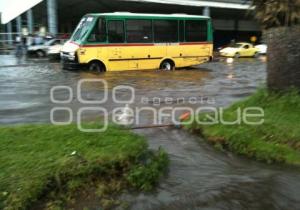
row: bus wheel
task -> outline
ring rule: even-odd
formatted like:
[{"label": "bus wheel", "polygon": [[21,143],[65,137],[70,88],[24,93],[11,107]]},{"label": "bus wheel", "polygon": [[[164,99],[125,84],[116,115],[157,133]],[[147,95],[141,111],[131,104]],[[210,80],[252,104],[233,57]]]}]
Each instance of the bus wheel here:
[{"label": "bus wheel", "polygon": [[174,70],[175,65],[174,64],[171,60],[166,60],[162,62],[160,66],[161,71],[162,70],[169,71]]},{"label": "bus wheel", "polygon": [[90,71],[100,72],[104,72],[105,70],[105,69],[102,63],[98,61],[92,61],[89,65],[88,67]]}]

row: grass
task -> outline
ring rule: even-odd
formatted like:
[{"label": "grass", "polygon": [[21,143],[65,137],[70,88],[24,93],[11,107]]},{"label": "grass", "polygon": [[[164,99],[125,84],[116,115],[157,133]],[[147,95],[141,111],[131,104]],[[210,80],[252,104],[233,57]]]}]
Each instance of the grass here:
[{"label": "grass", "polygon": [[[187,128],[194,131],[197,131],[209,141],[216,145],[216,147],[228,149],[236,153],[270,163],[275,162],[282,162],[295,165],[300,165],[300,94],[295,90],[282,94],[269,92],[266,90],[260,90],[257,93],[243,101],[236,103],[224,111],[224,119],[229,120],[236,119],[236,110],[240,107],[242,110],[248,107],[260,107],[264,109],[264,123],[261,125],[246,125],[244,122],[239,125],[224,125],[220,124],[210,125],[200,125],[195,121],[189,126]],[[207,119],[207,114],[202,114],[198,117],[203,120]]]},{"label": "grass", "polygon": [[[157,152],[149,151],[148,146],[144,138],[125,130],[112,126],[104,133],[84,133],[79,131],[75,125],[65,126],[39,125],[23,125],[25,126],[7,127],[0,127],[0,138],[0,209],[31,209],[31,206],[41,199],[46,198],[46,200],[56,201],[58,198],[61,207],[66,204],[58,196],[67,194],[69,198],[73,196],[72,192],[76,192],[86,184],[96,183],[100,185],[96,180],[102,180],[102,188],[108,183],[121,183],[118,189],[130,187],[134,187],[140,190],[149,190],[155,185],[162,174],[168,163],[166,154],[161,150]],[[99,126],[94,124],[90,124],[91,128]]]}]

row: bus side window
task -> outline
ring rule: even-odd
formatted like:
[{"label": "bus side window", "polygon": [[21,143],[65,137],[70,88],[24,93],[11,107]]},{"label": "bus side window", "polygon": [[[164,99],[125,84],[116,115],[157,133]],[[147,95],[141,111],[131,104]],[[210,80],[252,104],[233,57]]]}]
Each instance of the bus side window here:
[{"label": "bus side window", "polygon": [[203,41],[207,41],[207,21],[205,20],[186,20],[185,23],[185,38],[187,42],[194,42]]},{"label": "bus side window", "polygon": [[106,42],[106,23],[104,19],[100,18],[99,18],[96,23],[87,41],[90,42]]},{"label": "bus side window", "polygon": [[124,43],[125,39],[124,30],[124,24],[123,20],[111,20],[109,21],[108,22],[108,39],[110,43]]},{"label": "bus side window", "polygon": [[153,41],[152,36],[152,21],[150,20],[127,20],[126,22],[126,26],[127,34],[126,32],[127,38],[127,42],[130,43],[148,43]]},{"label": "bus side window", "polygon": [[184,36],[184,20],[179,20],[179,42],[184,42],[185,41]]},{"label": "bus side window", "polygon": [[154,38],[155,42],[160,43],[167,43],[178,42],[178,21],[176,20],[154,20],[153,22],[154,34]]}]

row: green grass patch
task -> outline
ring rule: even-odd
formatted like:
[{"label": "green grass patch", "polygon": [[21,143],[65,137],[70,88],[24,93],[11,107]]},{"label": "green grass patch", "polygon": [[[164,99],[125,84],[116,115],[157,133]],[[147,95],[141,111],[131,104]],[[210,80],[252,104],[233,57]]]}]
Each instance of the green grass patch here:
[{"label": "green grass patch", "polygon": [[[102,184],[102,188],[108,183],[122,183],[114,187],[115,191],[130,187],[134,187],[141,190],[149,190],[155,185],[165,169],[168,163],[166,154],[161,150],[157,152],[149,151],[145,138],[111,125],[105,133],[84,133],[79,131],[76,125],[64,126],[40,125],[24,125],[26,126],[6,127],[0,127],[0,209],[31,209],[31,205],[44,198],[51,195],[47,200],[53,200],[60,205],[65,205],[64,201],[55,201],[59,195],[68,195],[69,199],[73,196],[72,192],[78,192],[79,189],[89,185],[99,185],[98,179]],[[98,127],[99,125],[89,123],[89,127]],[[108,188],[115,184],[111,184]],[[95,188],[95,191],[100,190]]]},{"label": "green grass patch", "polygon": [[[237,115],[235,111],[239,108],[244,111],[247,107],[261,107],[264,111],[264,123],[261,125],[249,125],[243,122],[237,125],[224,125],[220,123],[212,125],[206,125],[200,124],[195,121],[190,125],[186,127],[191,130],[200,132],[206,139],[215,144],[218,148],[222,147],[230,150],[234,152],[261,160],[269,163],[274,162],[282,162],[290,164],[300,165],[300,94],[295,89],[287,93],[277,93],[269,92],[266,90],[260,90],[255,94],[248,98],[240,102],[236,103],[224,111],[224,119],[228,121],[234,121]],[[201,114],[198,119],[209,121],[206,114]],[[210,113],[208,116],[212,116]]]}]

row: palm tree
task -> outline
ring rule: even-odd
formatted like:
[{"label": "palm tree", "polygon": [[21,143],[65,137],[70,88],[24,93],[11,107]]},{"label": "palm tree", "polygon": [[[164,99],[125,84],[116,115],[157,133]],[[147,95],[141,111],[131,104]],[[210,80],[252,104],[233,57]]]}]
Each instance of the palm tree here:
[{"label": "palm tree", "polygon": [[300,0],[252,0],[256,17],[263,27],[263,36],[267,43],[268,47],[267,76],[268,74],[267,82],[268,88],[274,90],[285,90],[294,87],[298,88],[300,90],[300,21]]}]

